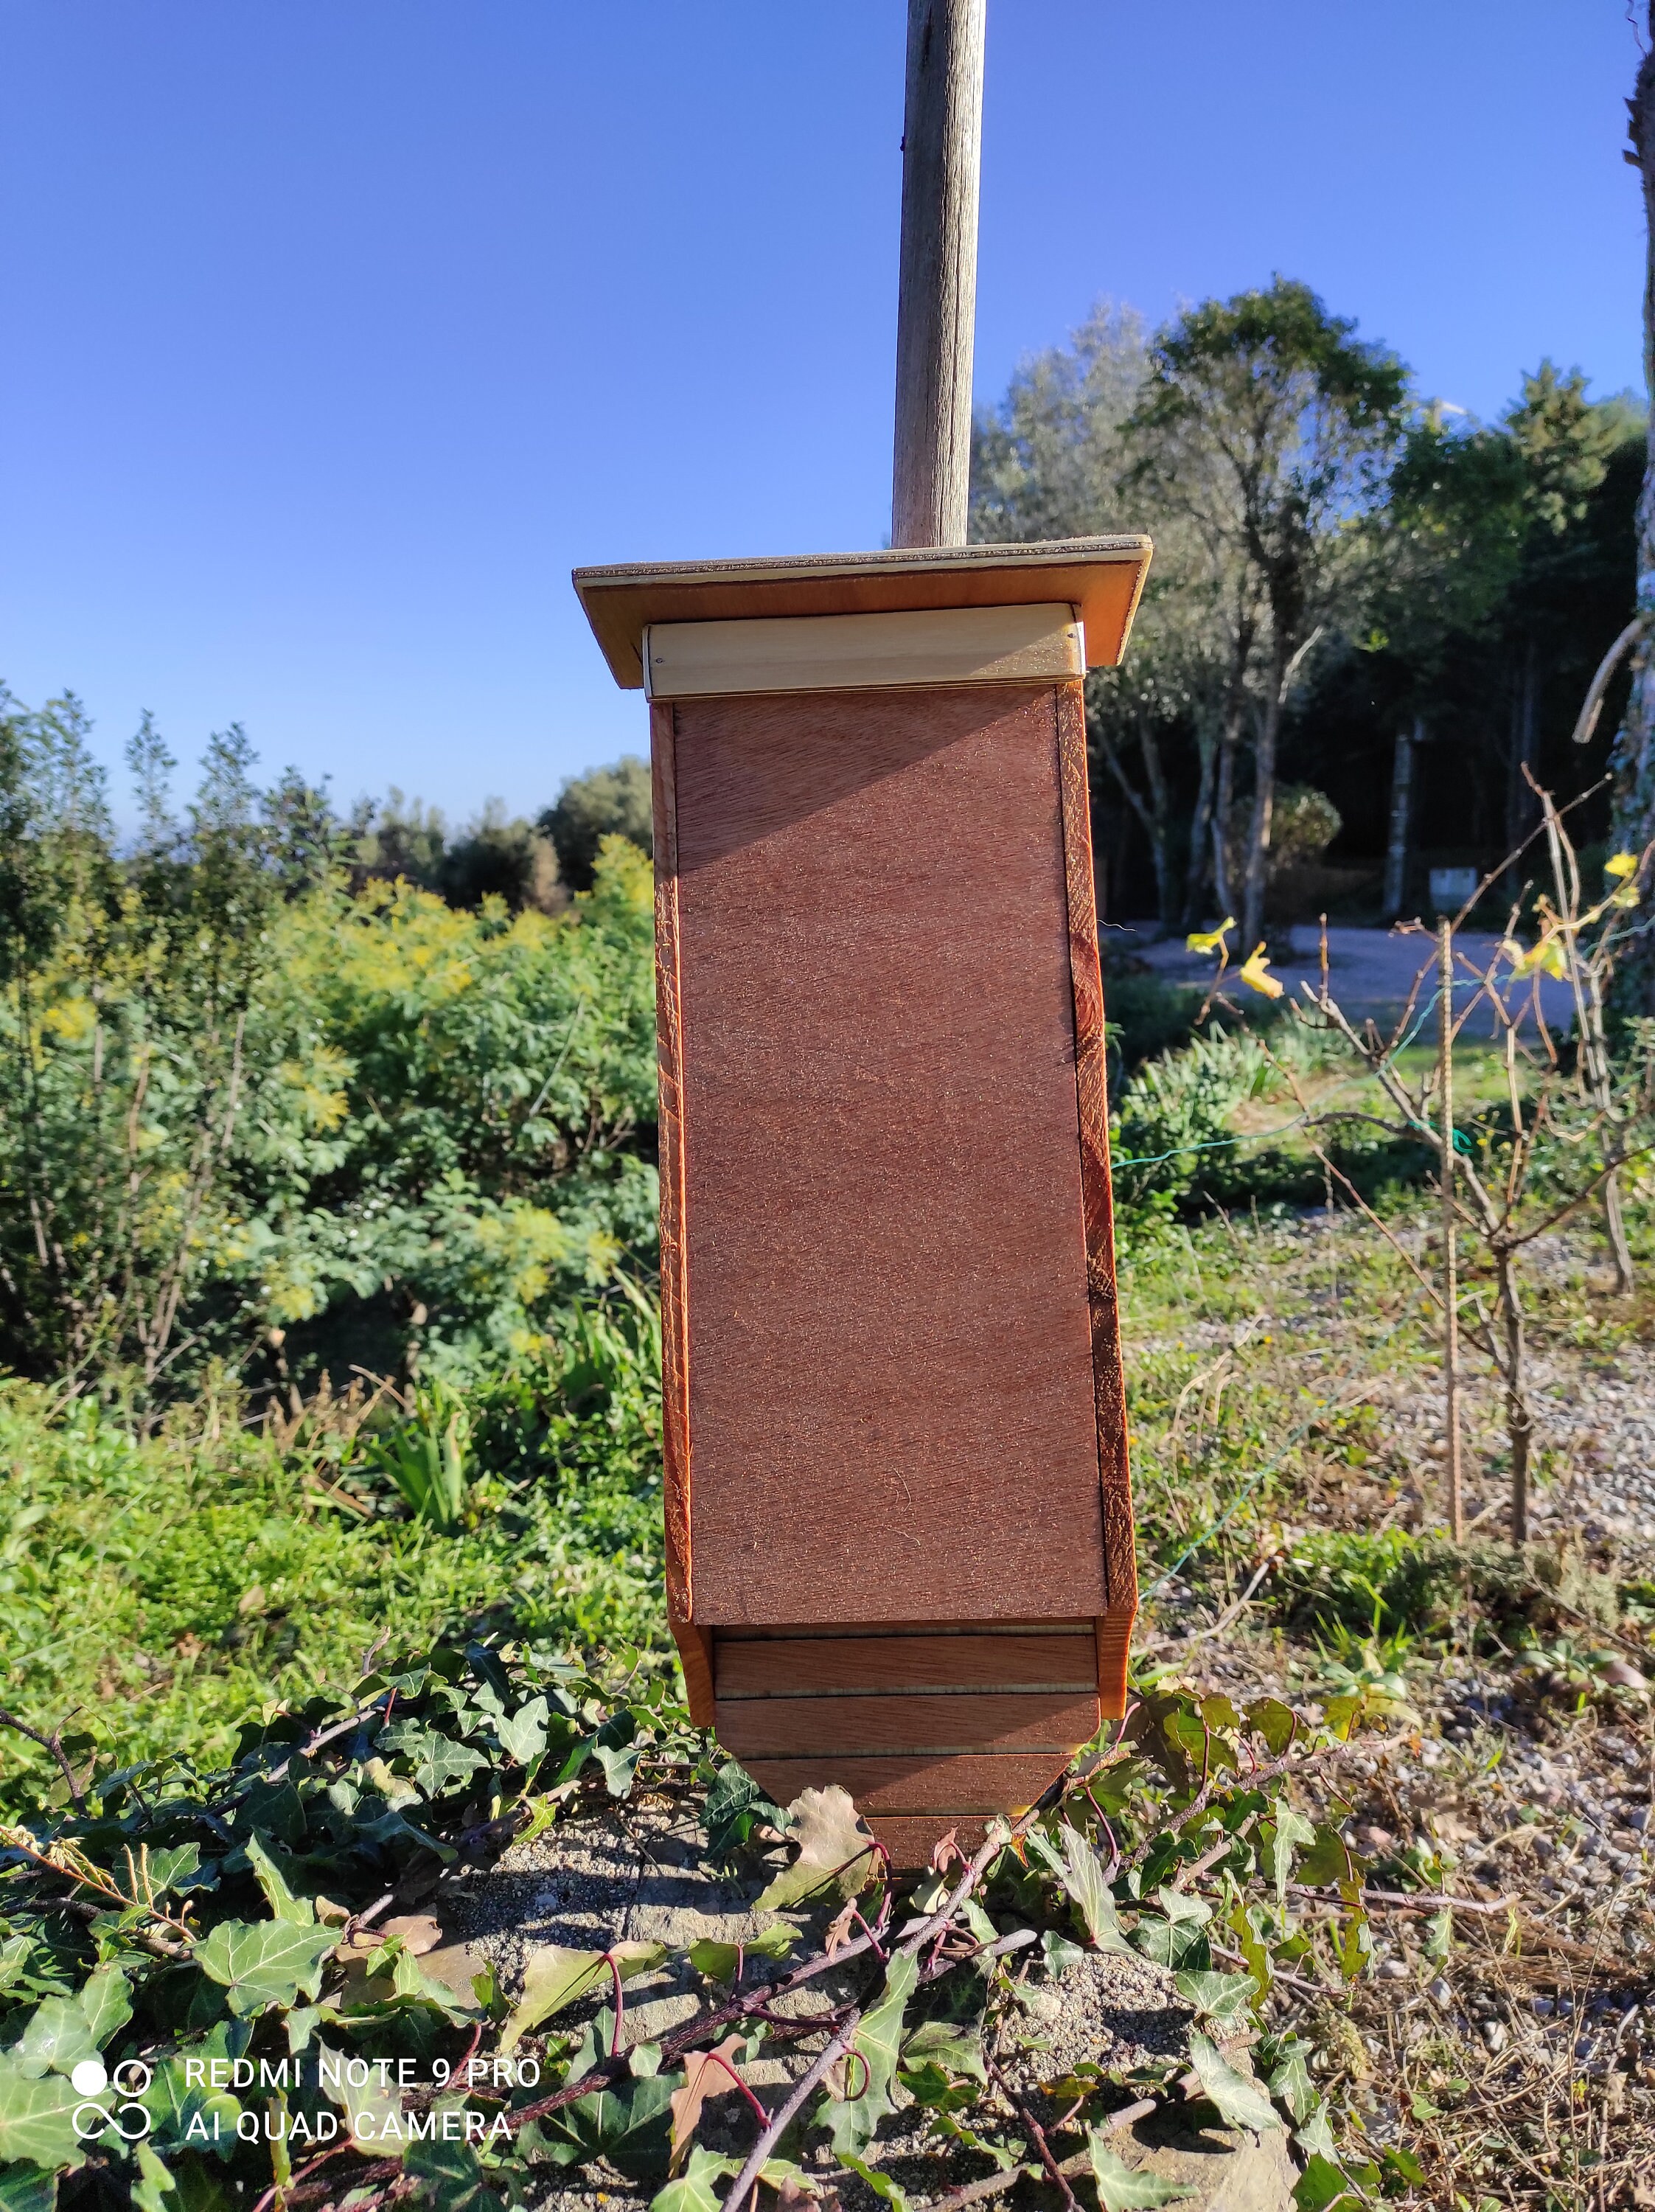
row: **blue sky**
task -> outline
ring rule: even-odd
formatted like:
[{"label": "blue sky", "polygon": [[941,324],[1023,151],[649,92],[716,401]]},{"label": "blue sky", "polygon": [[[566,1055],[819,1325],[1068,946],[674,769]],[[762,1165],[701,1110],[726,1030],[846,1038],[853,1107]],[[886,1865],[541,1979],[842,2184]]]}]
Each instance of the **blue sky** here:
[{"label": "blue sky", "polygon": [[[395,784],[464,815],[493,793],[531,810],[582,767],[645,745],[642,698],[615,691],[567,585],[580,562],[872,547],[887,533],[905,1],[464,0],[0,0],[0,230],[10,327],[0,365],[0,673],[27,701],[70,684],[85,697],[112,761],[146,706],[186,762],[209,729],[240,719],[270,769],[291,760],[345,799]],[[1637,51],[1622,0],[990,0],[976,392],[997,397],[1021,354],[1061,339],[1104,293],[1161,318],[1183,301],[1293,274],[1413,362],[1424,390],[1492,415],[1544,353],[1586,370],[1597,392],[1640,385],[1640,211],[1620,149]]]}]

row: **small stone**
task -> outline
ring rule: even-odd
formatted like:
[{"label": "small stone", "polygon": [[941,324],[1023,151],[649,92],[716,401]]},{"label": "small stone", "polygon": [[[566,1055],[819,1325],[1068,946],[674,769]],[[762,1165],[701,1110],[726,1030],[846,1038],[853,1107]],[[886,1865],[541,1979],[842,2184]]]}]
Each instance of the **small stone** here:
[{"label": "small stone", "polygon": [[1431,1983],[1428,1992],[1434,2002],[1445,2008],[1452,2003],[1453,1994],[1450,1985],[1443,1978],[1439,1977]]},{"label": "small stone", "polygon": [[1507,2039],[1507,2030],[1503,2021],[1491,2019],[1482,2021],[1480,2030],[1482,2039],[1491,2055],[1498,2055],[1504,2047]]},{"label": "small stone", "polygon": [[1406,1961],[1397,1959],[1386,1959],[1379,1964],[1377,1972],[1379,1978],[1391,1980],[1405,1980],[1409,1978],[1409,1970]]}]

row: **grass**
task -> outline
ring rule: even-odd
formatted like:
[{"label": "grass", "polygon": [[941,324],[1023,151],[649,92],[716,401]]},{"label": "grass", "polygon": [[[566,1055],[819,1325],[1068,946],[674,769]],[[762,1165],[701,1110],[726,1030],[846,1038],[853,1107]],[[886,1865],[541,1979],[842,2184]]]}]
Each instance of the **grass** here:
[{"label": "grass", "polygon": [[[227,1419],[222,1401],[182,1410],[162,1434],[141,1439],[115,1413],[83,1401],[59,1418],[46,1390],[15,1382],[0,1388],[0,1463],[6,1469],[6,1533],[0,1545],[0,1671],[7,1708],[45,1732],[73,1712],[123,1762],[185,1744],[208,1762],[227,1758],[240,1722],[272,1703],[347,1686],[391,1623],[400,1647],[510,1624],[524,1636],[583,1647],[661,1641],[659,1478],[648,1436],[609,1436],[605,1462],[575,1482],[554,1443],[512,1480],[482,1479],[465,1527],[450,1536],[407,1512],[324,1424],[288,1439]],[[45,1771],[44,1753],[11,1734],[0,1738],[0,1803],[27,1804]]]}]

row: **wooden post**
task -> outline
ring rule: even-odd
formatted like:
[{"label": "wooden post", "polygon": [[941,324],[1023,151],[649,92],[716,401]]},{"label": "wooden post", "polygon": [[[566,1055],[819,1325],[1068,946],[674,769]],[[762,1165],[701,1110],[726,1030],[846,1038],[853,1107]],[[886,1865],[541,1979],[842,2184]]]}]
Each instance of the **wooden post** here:
[{"label": "wooden post", "polygon": [[1447,1448],[1446,1469],[1451,1530],[1456,1544],[1464,1540],[1460,1428],[1458,1402],[1458,1304],[1454,1200],[1454,1127],[1453,1109],[1452,925],[1446,919],[1439,922],[1438,940],[1440,1091],[1440,1114],[1445,1332],[1445,1415]]},{"label": "wooden post", "polygon": [[909,0],[899,296],[892,543],[896,547],[948,546],[966,543],[971,436],[972,374],[986,0]]}]

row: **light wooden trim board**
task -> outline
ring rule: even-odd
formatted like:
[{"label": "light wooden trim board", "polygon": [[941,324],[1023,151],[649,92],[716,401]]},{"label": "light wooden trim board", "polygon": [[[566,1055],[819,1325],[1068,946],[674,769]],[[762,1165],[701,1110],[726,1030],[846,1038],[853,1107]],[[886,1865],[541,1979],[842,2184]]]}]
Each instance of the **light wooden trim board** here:
[{"label": "light wooden trim board", "polygon": [[1084,629],[1070,604],[1047,603],[996,607],[650,624],[642,637],[646,693],[653,700],[740,694],[1071,679],[1085,674]]},{"label": "light wooden trim board", "polygon": [[1082,623],[1091,665],[1113,665],[1121,659],[1154,548],[1145,535],[1118,535],[1015,545],[980,544],[949,548],[887,548],[876,552],[583,568],[574,572],[573,583],[606,659],[620,687],[636,690],[644,684],[642,633],[656,623],[859,614],[1058,603],[1072,605]]}]

